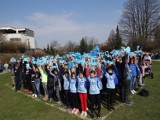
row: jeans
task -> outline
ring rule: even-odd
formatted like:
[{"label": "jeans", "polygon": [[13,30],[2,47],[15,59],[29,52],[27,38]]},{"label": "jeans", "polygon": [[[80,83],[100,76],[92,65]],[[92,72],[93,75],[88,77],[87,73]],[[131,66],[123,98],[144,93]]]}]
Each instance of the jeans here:
[{"label": "jeans", "polygon": [[137,76],[133,76],[131,82],[130,87],[130,91],[131,91],[135,89],[136,77]]},{"label": "jeans", "polygon": [[127,102],[128,98],[128,95],[129,93],[131,80],[125,80],[123,81],[122,90],[122,102]]},{"label": "jeans", "polygon": [[36,89],[37,93],[36,93],[39,98],[41,94],[40,93],[40,79],[35,79],[34,82]]},{"label": "jeans", "polygon": [[56,92],[56,96],[59,102],[60,101],[61,102],[60,92],[60,88],[58,87],[55,88]]},{"label": "jeans", "polygon": [[42,84],[44,91],[45,96],[47,96],[48,95],[47,84],[48,83],[44,82]]},{"label": "jeans", "polygon": [[16,92],[18,90],[20,90],[20,78],[16,77],[14,78],[15,82],[15,88]]}]

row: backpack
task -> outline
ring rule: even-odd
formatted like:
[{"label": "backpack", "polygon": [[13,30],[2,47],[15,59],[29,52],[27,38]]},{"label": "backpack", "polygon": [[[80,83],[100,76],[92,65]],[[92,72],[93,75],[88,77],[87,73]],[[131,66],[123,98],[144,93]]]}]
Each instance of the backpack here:
[{"label": "backpack", "polygon": [[141,96],[147,97],[148,95],[149,97],[149,91],[144,89],[142,89],[138,94]]}]

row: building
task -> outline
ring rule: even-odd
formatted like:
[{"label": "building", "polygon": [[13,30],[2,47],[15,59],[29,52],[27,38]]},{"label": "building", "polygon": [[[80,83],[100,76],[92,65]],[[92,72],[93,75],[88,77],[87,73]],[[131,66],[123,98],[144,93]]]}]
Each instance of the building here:
[{"label": "building", "polygon": [[11,27],[0,27],[0,33],[2,33],[4,35],[5,39],[9,41],[22,42],[26,43],[28,47],[28,49],[34,49],[36,48],[34,35],[34,31],[31,30],[27,28],[22,28],[22,29]]}]

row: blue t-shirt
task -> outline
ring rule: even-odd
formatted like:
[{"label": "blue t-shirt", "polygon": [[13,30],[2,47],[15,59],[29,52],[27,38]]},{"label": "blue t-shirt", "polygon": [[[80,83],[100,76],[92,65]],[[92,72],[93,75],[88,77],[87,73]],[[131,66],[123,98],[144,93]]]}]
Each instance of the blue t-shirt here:
[{"label": "blue t-shirt", "polygon": [[64,74],[63,77],[64,83],[63,84],[64,90],[69,90],[69,78],[67,78]]},{"label": "blue t-shirt", "polygon": [[117,83],[117,78],[114,72],[112,75],[110,75],[107,73],[106,72],[105,76],[107,80],[106,87],[107,88],[111,89],[115,89],[116,81]]},{"label": "blue t-shirt", "polygon": [[70,78],[70,92],[73,93],[77,93],[77,87],[78,83],[76,78],[74,79]]},{"label": "blue t-shirt", "polygon": [[78,79],[78,92],[81,93],[87,93],[87,81],[85,77],[81,78],[79,76],[77,77]]},{"label": "blue t-shirt", "polygon": [[94,95],[95,94],[99,94],[100,92],[100,86],[98,85],[99,81],[99,78],[97,77],[93,77],[95,78],[88,77],[89,85],[89,94]]}]

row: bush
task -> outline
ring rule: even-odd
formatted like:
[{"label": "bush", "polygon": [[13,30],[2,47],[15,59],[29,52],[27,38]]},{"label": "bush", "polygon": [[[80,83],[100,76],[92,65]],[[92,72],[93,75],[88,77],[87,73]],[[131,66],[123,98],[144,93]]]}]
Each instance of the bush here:
[{"label": "bush", "polygon": [[24,53],[26,51],[27,47],[27,45],[25,43],[19,42],[3,41],[0,43],[0,53]]}]

